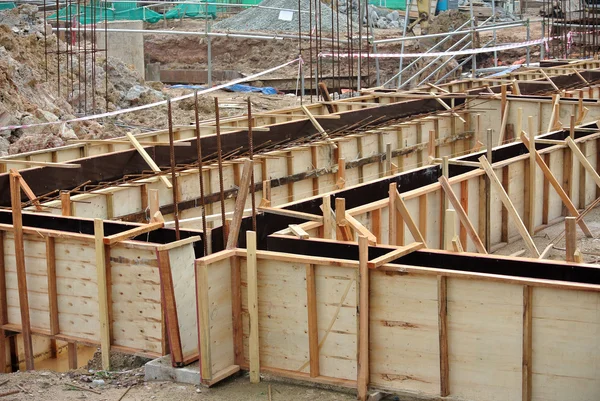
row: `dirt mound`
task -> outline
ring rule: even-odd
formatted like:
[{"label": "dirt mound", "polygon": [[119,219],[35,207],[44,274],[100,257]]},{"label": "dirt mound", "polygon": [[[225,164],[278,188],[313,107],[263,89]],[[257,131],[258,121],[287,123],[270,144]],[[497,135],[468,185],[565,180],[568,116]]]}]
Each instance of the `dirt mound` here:
[{"label": "dirt mound", "polygon": [[[98,55],[94,70],[90,56],[84,62],[75,54],[69,62],[71,66],[67,69],[67,60],[63,54],[60,60],[60,87],[57,72],[59,65],[56,55],[50,52],[46,60],[45,49],[56,49],[58,39],[53,33],[44,38],[44,24],[35,6],[26,5],[0,13],[0,126],[33,124],[71,119],[85,110],[88,114],[99,113],[107,110],[105,95],[108,89],[108,111],[157,101],[165,98],[162,93],[146,85],[140,76],[118,59],[108,58],[108,88],[105,87],[106,73],[106,60]],[[0,156],[65,145],[69,139],[102,136],[103,127],[95,121],[79,123],[45,126],[0,131]],[[63,53],[67,50],[63,42],[59,40],[58,47]],[[95,82],[90,78],[95,70]]]},{"label": "dirt mound", "polygon": [[[456,30],[462,25],[466,23],[469,19],[469,14],[456,10],[449,10],[440,13],[431,20],[428,34],[446,33]],[[442,44],[440,51],[443,51],[448,49],[464,37],[461,35],[454,35]],[[438,37],[440,38],[429,39],[426,41],[420,41],[425,45],[430,47],[444,39],[444,37]],[[457,47],[452,50],[458,50],[470,41],[470,37],[462,41]],[[479,37],[477,33],[475,36],[475,47],[479,47]],[[470,24],[468,24],[460,30],[466,30],[470,29]]]}]

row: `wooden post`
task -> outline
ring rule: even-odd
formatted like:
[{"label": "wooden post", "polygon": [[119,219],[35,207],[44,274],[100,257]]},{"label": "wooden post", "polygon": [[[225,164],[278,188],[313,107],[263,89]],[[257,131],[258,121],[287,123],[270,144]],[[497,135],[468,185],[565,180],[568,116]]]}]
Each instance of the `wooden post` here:
[{"label": "wooden post", "polygon": [[155,215],[156,213],[160,211],[159,196],[159,190],[157,189],[149,189],[148,191],[149,205],[149,213],[150,211],[149,218],[150,222],[151,221]]},{"label": "wooden post", "polygon": [[257,273],[256,240],[256,233],[252,231],[247,231],[247,283],[249,319],[250,330],[249,337],[249,361],[250,379],[251,383],[260,383],[259,333],[258,297]]},{"label": "wooden post", "polygon": [[540,255],[533,241],[510,199],[507,193],[505,192],[492,167],[485,156],[481,156],[479,160],[487,175],[491,184],[495,189],[499,197],[515,223],[519,232],[524,240],[525,244],[530,251],[536,258]]},{"label": "wooden post", "polygon": [[230,265],[231,271],[232,308],[233,328],[234,359],[234,363],[238,365],[242,364],[244,357],[243,353],[244,349],[243,338],[242,298],[241,275],[240,257],[232,257]]},{"label": "wooden post", "polygon": [[[403,200],[400,196],[396,188],[394,188],[395,195],[396,197],[395,204],[397,212],[399,212],[402,217],[415,241],[423,243],[424,247],[427,248],[426,242],[417,225],[412,218]],[[403,225],[401,228],[403,229]]]},{"label": "wooden post", "polygon": [[25,260],[23,230],[21,208],[21,189],[19,179],[19,175],[11,172],[9,176],[10,182],[10,186],[14,239],[17,279],[22,330],[26,367],[27,370],[34,370],[34,360],[30,319],[29,303]]},{"label": "wooden post", "polygon": [[335,201],[336,207],[335,211],[336,217],[336,237],[338,241],[354,241],[354,235],[348,224],[346,220],[345,198],[336,198]]},{"label": "wooden post", "polygon": [[72,204],[70,198],[70,193],[67,191],[61,191],[60,193],[61,207],[61,212],[63,216],[71,216],[72,214]]},{"label": "wooden post", "polygon": [[449,395],[449,366],[448,345],[447,322],[447,278],[444,276],[437,276],[438,288],[438,315],[439,337],[440,367],[440,396],[445,397]]},{"label": "wooden post", "polygon": [[385,169],[385,175],[387,176],[392,175],[392,153],[391,144],[387,142],[386,146],[386,150]]},{"label": "wooden post", "polygon": [[397,220],[396,217],[396,205],[395,205],[397,197],[397,190],[396,183],[389,183],[389,210],[388,214],[389,218],[389,231],[388,244],[392,245],[396,245],[397,234],[396,236],[398,227],[396,225]]},{"label": "wooden post", "polygon": [[229,230],[228,239],[226,249],[232,249],[236,247],[245,207],[248,190],[250,183],[250,179],[252,175],[253,162],[247,158],[244,162],[243,170],[238,189],[238,194],[236,200],[233,217]]},{"label": "wooden post", "polygon": [[566,244],[566,262],[575,262],[574,254],[577,248],[576,229],[576,217],[565,217],[566,240],[565,238]]},{"label": "wooden post", "polygon": [[339,190],[345,188],[346,177],[345,172],[346,169],[345,158],[339,158],[338,161],[338,169],[337,173],[336,186]]},{"label": "wooden post", "polygon": [[100,338],[101,348],[102,370],[110,370],[110,331],[109,312],[108,297],[107,278],[105,254],[104,233],[103,221],[100,219],[94,219],[94,230],[95,240],[96,260],[98,299],[100,327]]},{"label": "wooden post", "polygon": [[68,365],[70,370],[74,370],[78,368],[77,353],[77,344],[73,342],[69,342],[68,345]]},{"label": "wooden post", "polygon": [[263,183],[262,199],[260,204],[259,207],[268,206],[272,205],[271,204],[271,181],[269,180],[264,180]]},{"label": "wooden post", "polygon": [[359,246],[359,281],[358,286],[359,290],[358,325],[358,368],[357,377],[358,399],[362,401],[366,401],[369,381],[369,279],[368,256],[368,243],[367,238],[363,236],[359,236],[358,242]]},{"label": "wooden post", "polygon": [[[491,249],[491,184],[490,179],[487,175],[485,178],[485,245],[486,249]],[[493,163],[493,152],[491,143],[492,137],[492,130],[488,128],[487,133],[487,159],[491,165]]]},{"label": "wooden post", "polygon": [[532,309],[533,287],[529,286],[523,286],[523,329],[522,352],[522,401],[531,401],[532,397],[532,317]]},{"label": "wooden post", "polygon": [[334,239],[333,237],[334,229],[333,231],[334,225],[332,215],[331,200],[330,195],[323,196],[323,237],[326,239]]},{"label": "wooden post", "polygon": [[533,128],[532,116],[529,116],[530,143],[529,150],[529,175],[528,186],[529,200],[528,198],[529,206],[529,213],[527,221],[527,227],[530,235],[534,235],[535,227],[535,218],[536,200],[538,196],[536,189],[536,159],[535,136],[532,130]]},{"label": "wooden post", "polygon": [[317,297],[315,277],[315,264],[307,264],[306,269],[307,306],[308,318],[308,335],[309,347],[310,377],[317,377],[320,375],[319,352],[319,337],[318,330],[317,307]]},{"label": "wooden post", "polygon": [[[596,170],[591,164],[583,152],[579,149],[577,145],[571,137],[566,137],[566,142],[570,149],[571,149],[572,153],[578,160],[584,168],[586,172],[590,175],[598,187],[600,187],[600,176]],[[582,207],[585,205],[579,205]]]}]

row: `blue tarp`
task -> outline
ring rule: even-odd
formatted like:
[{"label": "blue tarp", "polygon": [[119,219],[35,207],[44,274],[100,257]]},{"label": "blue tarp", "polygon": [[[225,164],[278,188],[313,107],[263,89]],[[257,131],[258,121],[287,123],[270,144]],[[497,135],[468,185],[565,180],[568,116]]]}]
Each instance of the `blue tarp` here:
[{"label": "blue tarp", "polygon": [[[273,95],[279,93],[276,89],[272,87],[255,87],[247,85],[239,84],[235,84],[226,87],[225,89],[234,92],[240,92],[244,93],[255,92],[259,92],[266,95]],[[178,89],[196,89],[201,90],[206,88],[205,86],[199,85],[177,84],[179,85],[172,85],[171,88]]]}]

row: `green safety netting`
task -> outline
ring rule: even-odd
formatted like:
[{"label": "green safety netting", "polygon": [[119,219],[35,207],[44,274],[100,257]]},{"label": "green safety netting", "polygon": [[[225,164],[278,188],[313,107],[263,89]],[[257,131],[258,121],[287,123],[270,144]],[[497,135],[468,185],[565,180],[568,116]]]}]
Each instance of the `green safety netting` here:
[{"label": "green safety netting", "polygon": [[14,2],[0,2],[0,10],[4,10],[16,8],[16,6]]},{"label": "green safety netting", "polygon": [[164,14],[166,19],[174,19],[184,17],[193,18],[197,17],[202,18],[210,17],[208,18],[216,18],[216,5],[204,5],[200,3],[196,4],[179,4],[175,7],[171,9]]},{"label": "green safety netting", "polygon": [[[175,7],[167,11],[164,15],[146,7],[137,7],[137,2],[128,2],[108,3],[105,5],[99,1],[95,1],[86,6],[71,5],[58,11],[58,19],[62,21],[70,20],[77,18],[80,24],[86,24],[97,23],[101,21],[135,20],[139,20],[151,23],[155,23],[163,19],[175,19],[184,17],[193,18],[216,18],[217,9],[215,5],[204,5],[200,2],[195,4],[179,4]],[[56,20],[57,12],[48,17],[49,20]]]}]

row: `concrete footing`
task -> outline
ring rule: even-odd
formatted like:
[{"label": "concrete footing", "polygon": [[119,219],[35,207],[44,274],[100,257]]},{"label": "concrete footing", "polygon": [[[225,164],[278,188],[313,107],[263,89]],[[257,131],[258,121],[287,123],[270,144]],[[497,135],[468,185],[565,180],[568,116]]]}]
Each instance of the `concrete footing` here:
[{"label": "concrete footing", "polygon": [[145,368],[145,381],[170,381],[188,384],[200,385],[200,378],[199,361],[182,368],[173,368],[170,355],[164,356],[146,363]]}]

